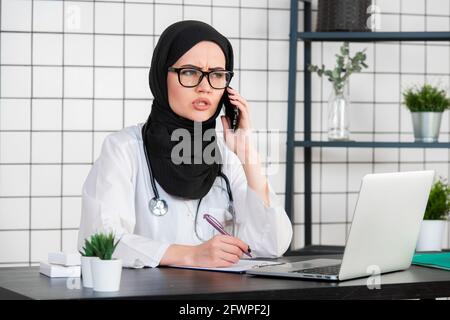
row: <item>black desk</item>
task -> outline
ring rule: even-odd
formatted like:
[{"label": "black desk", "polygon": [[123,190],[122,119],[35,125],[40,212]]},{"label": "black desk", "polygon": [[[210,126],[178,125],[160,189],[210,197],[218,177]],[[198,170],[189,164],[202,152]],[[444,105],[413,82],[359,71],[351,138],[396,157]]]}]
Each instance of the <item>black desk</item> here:
[{"label": "black desk", "polygon": [[[387,274],[381,276],[381,289],[374,289],[370,290],[367,286],[367,278],[353,280],[337,283],[322,282],[318,281],[255,277],[249,275],[170,268],[124,269],[122,274],[121,291],[112,293],[100,293],[82,287],[77,290],[77,283],[63,278],[50,278],[39,274],[38,267],[12,268],[0,268],[0,299],[16,298],[31,299],[100,299],[104,298],[135,299],[248,299],[254,300],[297,299],[412,299],[417,298],[426,299],[440,297],[450,297],[450,272],[436,269],[412,266],[409,270]],[[290,256],[279,259],[285,261],[297,261],[314,258],[303,256]],[[328,255],[332,258],[341,258],[341,256]]]}]

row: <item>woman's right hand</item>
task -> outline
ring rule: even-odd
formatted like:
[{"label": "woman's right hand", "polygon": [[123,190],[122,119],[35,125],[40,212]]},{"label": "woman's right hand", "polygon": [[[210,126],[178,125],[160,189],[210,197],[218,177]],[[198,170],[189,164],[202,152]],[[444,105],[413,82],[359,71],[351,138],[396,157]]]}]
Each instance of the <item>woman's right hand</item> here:
[{"label": "woman's right hand", "polygon": [[193,252],[191,259],[191,263],[193,266],[204,267],[228,267],[238,262],[244,252],[248,252],[248,245],[238,238],[226,235],[216,235],[211,239],[199,245],[193,247]]}]

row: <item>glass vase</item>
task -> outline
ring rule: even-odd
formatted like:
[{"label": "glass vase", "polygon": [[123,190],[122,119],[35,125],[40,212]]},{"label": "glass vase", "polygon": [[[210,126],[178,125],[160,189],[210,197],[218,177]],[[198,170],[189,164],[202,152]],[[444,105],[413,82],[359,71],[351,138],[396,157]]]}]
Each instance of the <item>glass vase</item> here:
[{"label": "glass vase", "polygon": [[328,102],[328,140],[332,141],[336,141],[349,140],[349,113],[350,103],[348,91],[349,86],[347,80],[341,87],[335,86],[334,87],[330,95]]}]

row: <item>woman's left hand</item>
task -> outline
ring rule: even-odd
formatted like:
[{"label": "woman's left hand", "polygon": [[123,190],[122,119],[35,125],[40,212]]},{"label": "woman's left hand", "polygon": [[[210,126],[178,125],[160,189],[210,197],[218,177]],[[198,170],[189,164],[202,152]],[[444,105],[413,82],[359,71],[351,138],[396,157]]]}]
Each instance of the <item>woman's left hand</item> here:
[{"label": "woman's left hand", "polygon": [[229,87],[227,87],[228,92],[231,103],[239,109],[239,121],[238,128],[235,132],[231,129],[230,120],[225,116],[221,116],[221,119],[224,131],[224,138],[228,146],[238,157],[243,164],[253,147],[251,144],[251,139],[252,129],[250,121],[250,107],[247,101],[235,90]]}]

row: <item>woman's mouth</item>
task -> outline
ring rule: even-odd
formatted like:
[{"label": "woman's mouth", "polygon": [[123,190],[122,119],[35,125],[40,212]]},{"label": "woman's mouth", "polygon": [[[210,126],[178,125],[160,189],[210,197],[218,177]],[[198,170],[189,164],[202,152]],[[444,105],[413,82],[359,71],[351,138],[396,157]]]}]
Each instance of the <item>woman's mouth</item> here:
[{"label": "woman's mouth", "polygon": [[210,109],[209,108],[211,104],[209,101],[210,100],[205,99],[201,98],[203,99],[197,99],[192,102],[193,108],[200,111],[204,111],[208,109]]}]

